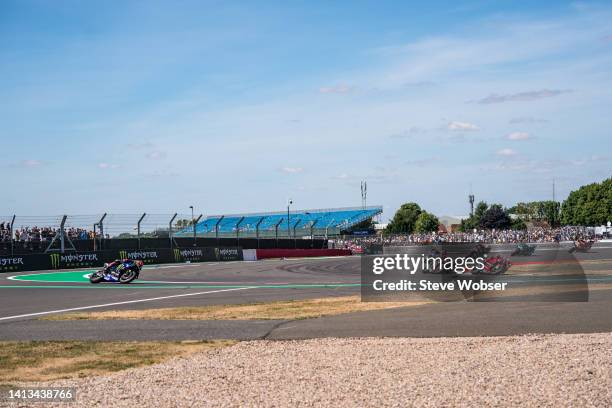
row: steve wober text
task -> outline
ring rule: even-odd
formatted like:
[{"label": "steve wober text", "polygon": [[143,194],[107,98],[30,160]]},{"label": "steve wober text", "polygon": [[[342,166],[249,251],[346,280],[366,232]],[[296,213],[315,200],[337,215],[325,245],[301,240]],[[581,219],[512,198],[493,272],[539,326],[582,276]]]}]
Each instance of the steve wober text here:
[{"label": "steve wober text", "polygon": [[434,282],[424,279],[417,282],[406,280],[401,280],[397,282],[385,282],[381,280],[375,280],[372,285],[374,291],[452,291],[456,289],[470,291],[497,291],[506,289],[507,282],[497,282],[493,283],[484,281],[458,280],[455,282]]}]

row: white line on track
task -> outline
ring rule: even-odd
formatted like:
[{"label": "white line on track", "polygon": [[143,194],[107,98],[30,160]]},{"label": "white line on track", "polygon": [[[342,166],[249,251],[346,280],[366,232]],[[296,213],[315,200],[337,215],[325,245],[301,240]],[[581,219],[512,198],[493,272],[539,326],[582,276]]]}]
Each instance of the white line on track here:
[{"label": "white line on track", "polygon": [[201,292],[166,296],[151,298],[141,299],[119,302],[70,308],[46,311],[12,316],[0,317],[0,321],[21,318],[37,316],[58,313],[106,307],[137,303],[176,298],[216,293],[242,290],[255,289],[251,287],[244,287],[240,288],[235,288]]}]

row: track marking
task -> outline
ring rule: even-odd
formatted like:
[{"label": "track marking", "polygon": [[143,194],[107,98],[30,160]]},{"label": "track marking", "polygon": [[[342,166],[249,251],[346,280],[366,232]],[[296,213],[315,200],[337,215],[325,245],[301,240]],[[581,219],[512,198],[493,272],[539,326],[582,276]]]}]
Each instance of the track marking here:
[{"label": "track marking", "polygon": [[253,289],[250,287],[241,287],[239,288],[224,289],[218,290],[210,291],[166,296],[118,302],[103,304],[78,307],[31,313],[19,315],[0,317],[0,321],[28,317],[50,314],[90,309],[129,304],[176,298],[201,295],[224,292]]},{"label": "track marking", "polygon": [[0,289],[71,289],[102,290],[106,289],[111,290],[115,289],[120,290],[131,289],[135,290],[140,289],[176,289],[227,288],[262,289],[270,288],[275,289],[298,289],[321,288],[359,287],[363,285],[359,283],[331,283],[309,284],[271,284],[251,285],[245,286],[244,284],[238,285],[138,285],[133,283],[128,285],[114,284],[104,285],[106,284],[88,285],[0,285]]}]

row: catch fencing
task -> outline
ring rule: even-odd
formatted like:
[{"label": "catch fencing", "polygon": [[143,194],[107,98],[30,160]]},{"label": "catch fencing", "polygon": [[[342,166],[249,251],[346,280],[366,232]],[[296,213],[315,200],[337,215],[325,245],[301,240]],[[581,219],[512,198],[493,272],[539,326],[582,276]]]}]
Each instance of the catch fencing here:
[{"label": "catch fencing", "polygon": [[263,233],[254,237],[246,234],[242,235],[240,229],[231,234],[218,233],[214,236],[194,233],[185,233],[198,223],[202,215],[172,213],[174,214],[118,214],[105,213],[90,215],[28,216],[13,215],[9,216],[0,216],[0,255],[12,255],[89,252],[116,250],[173,249],[177,248],[202,247],[283,248],[301,249],[324,248],[328,247],[326,239],[312,235],[306,236],[276,230],[273,236]]}]

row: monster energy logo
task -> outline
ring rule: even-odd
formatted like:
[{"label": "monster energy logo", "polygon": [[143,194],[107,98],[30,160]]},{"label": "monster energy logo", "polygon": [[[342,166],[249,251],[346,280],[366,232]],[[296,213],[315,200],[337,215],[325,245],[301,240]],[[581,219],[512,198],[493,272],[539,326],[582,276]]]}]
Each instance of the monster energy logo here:
[{"label": "monster energy logo", "polygon": [[93,253],[89,254],[77,254],[63,255],[55,253],[50,255],[50,257],[52,268],[59,268],[62,263],[68,264],[69,266],[98,261],[97,254]]},{"label": "monster energy logo", "polygon": [[23,265],[23,258],[19,257],[15,257],[17,258],[0,258],[0,266],[15,265],[19,264]]},{"label": "monster energy logo", "polygon": [[194,260],[202,257],[203,253],[201,249],[182,249],[182,250],[177,248],[177,249],[172,250],[174,251],[174,258],[175,262],[178,262],[184,259],[190,260]]},{"label": "monster energy logo", "polygon": [[60,262],[60,254],[51,254],[50,256],[52,268],[56,269],[59,268]]},{"label": "monster energy logo", "polygon": [[119,253],[119,258],[123,259],[128,258],[127,253],[128,252],[124,250],[120,250]]}]

